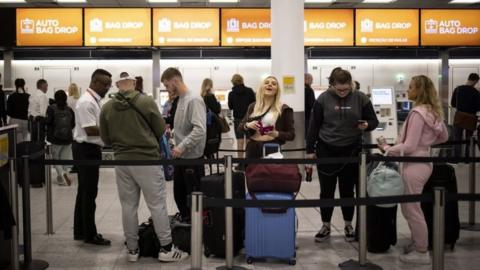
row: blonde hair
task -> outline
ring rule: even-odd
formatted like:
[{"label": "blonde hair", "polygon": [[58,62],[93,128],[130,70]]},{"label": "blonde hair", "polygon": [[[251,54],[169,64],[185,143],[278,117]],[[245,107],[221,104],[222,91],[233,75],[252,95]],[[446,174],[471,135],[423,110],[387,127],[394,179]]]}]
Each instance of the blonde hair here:
[{"label": "blonde hair", "polygon": [[235,86],[244,84],[244,80],[242,76],[239,74],[234,74],[231,79],[231,83]]},{"label": "blonde hair", "polygon": [[79,99],[80,95],[79,89],[77,85],[75,83],[71,83],[69,86],[68,90],[68,94],[69,96],[73,96],[73,98],[78,99]]},{"label": "blonde hair", "polygon": [[208,94],[212,93],[213,83],[213,81],[211,79],[207,78],[205,78],[202,83],[201,90],[201,96],[204,97]]},{"label": "blonde hair", "polygon": [[264,90],[265,81],[270,78],[274,79],[277,83],[277,91],[272,105],[270,109],[276,119],[281,114],[281,110],[282,104],[280,101],[281,94],[281,90],[280,85],[277,78],[273,76],[268,76],[263,80],[261,85],[256,93],[256,101],[254,109],[250,117],[259,116],[266,112],[265,111],[269,109],[270,105],[265,103],[265,99]]},{"label": "blonde hair", "polygon": [[417,97],[414,101],[415,105],[426,105],[429,111],[431,111],[439,120],[443,120],[444,113],[435,87],[431,79],[423,75],[420,75],[412,77],[412,81],[415,87],[417,93]]}]

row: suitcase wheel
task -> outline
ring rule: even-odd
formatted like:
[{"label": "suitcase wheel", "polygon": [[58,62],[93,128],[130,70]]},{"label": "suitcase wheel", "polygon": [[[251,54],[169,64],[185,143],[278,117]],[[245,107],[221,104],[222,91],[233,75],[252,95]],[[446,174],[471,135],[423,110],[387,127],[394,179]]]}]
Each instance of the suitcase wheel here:
[{"label": "suitcase wheel", "polygon": [[296,259],[290,259],[289,261],[289,265],[293,265],[291,266],[296,265]]},{"label": "suitcase wheel", "polygon": [[207,249],[209,248],[205,248],[204,250],[204,254],[206,258],[209,258],[211,254],[209,250]]},{"label": "suitcase wheel", "polygon": [[249,257],[247,257],[246,262],[247,260],[247,264],[252,264],[253,262],[253,258]]}]

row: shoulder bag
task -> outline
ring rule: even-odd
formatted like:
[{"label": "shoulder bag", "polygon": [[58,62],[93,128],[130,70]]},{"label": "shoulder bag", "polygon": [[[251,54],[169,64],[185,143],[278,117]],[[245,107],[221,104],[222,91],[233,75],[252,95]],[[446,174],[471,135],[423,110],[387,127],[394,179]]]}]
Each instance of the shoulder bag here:
[{"label": "shoulder bag", "polygon": [[456,111],[454,117],[453,125],[456,127],[464,129],[471,131],[475,131],[477,124],[477,117],[476,115],[464,112],[458,110],[458,97],[459,89],[457,89],[457,93],[456,94],[457,98]]}]

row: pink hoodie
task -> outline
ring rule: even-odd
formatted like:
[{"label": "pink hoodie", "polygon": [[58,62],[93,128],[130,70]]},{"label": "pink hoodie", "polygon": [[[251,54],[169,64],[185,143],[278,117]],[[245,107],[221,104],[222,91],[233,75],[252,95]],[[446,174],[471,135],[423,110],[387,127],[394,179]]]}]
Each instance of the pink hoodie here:
[{"label": "pink hoodie", "polygon": [[397,144],[393,146],[385,146],[383,150],[388,150],[388,154],[394,156],[400,156],[402,149],[405,156],[430,156],[429,146],[442,143],[448,140],[448,132],[446,126],[443,121],[438,120],[433,113],[429,111],[425,105],[421,105],[412,109],[412,110],[408,115],[407,119],[402,129],[400,136],[397,141]]}]

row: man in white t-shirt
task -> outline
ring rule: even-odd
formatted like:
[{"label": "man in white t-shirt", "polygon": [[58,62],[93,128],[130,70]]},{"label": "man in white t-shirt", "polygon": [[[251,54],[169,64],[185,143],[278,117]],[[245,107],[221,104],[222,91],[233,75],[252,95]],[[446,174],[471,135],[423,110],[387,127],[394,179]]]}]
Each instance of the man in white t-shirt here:
[{"label": "man in white t-shirt", "polygon": [[48,85],[47,81],[43,79],[39,79],[36,84],[37,90],[33,91],[29,98],[29,102],[28,113],[31,126],[31,140],[34,141],[45,142],[45,127],[44,120],[45,122],[46,111],[49,105],[49,100],[46,94],[48,90]]},{"label": "man in white t-shirt", "polygon": [[[89,88],[85,92],[77,101],[75,111],[75,118],[74,141],[72,147],[74,160],[101,160],[101,148],[105,145],[100,137],[99,120],[101,109],[100,101],[112,86],[111,74],[107,71],[102,69],[98,69],[93,72]],[[104,238],[97,231],[95,223],[95,212],[96,206],[95,202],[98,190],[99,170],[99,165],[90,166],[78,165],[78,188],[75,207],[74,220],[74,240],[82,240],[89,244],[102,245],[110,245],[110,241]]]}]

